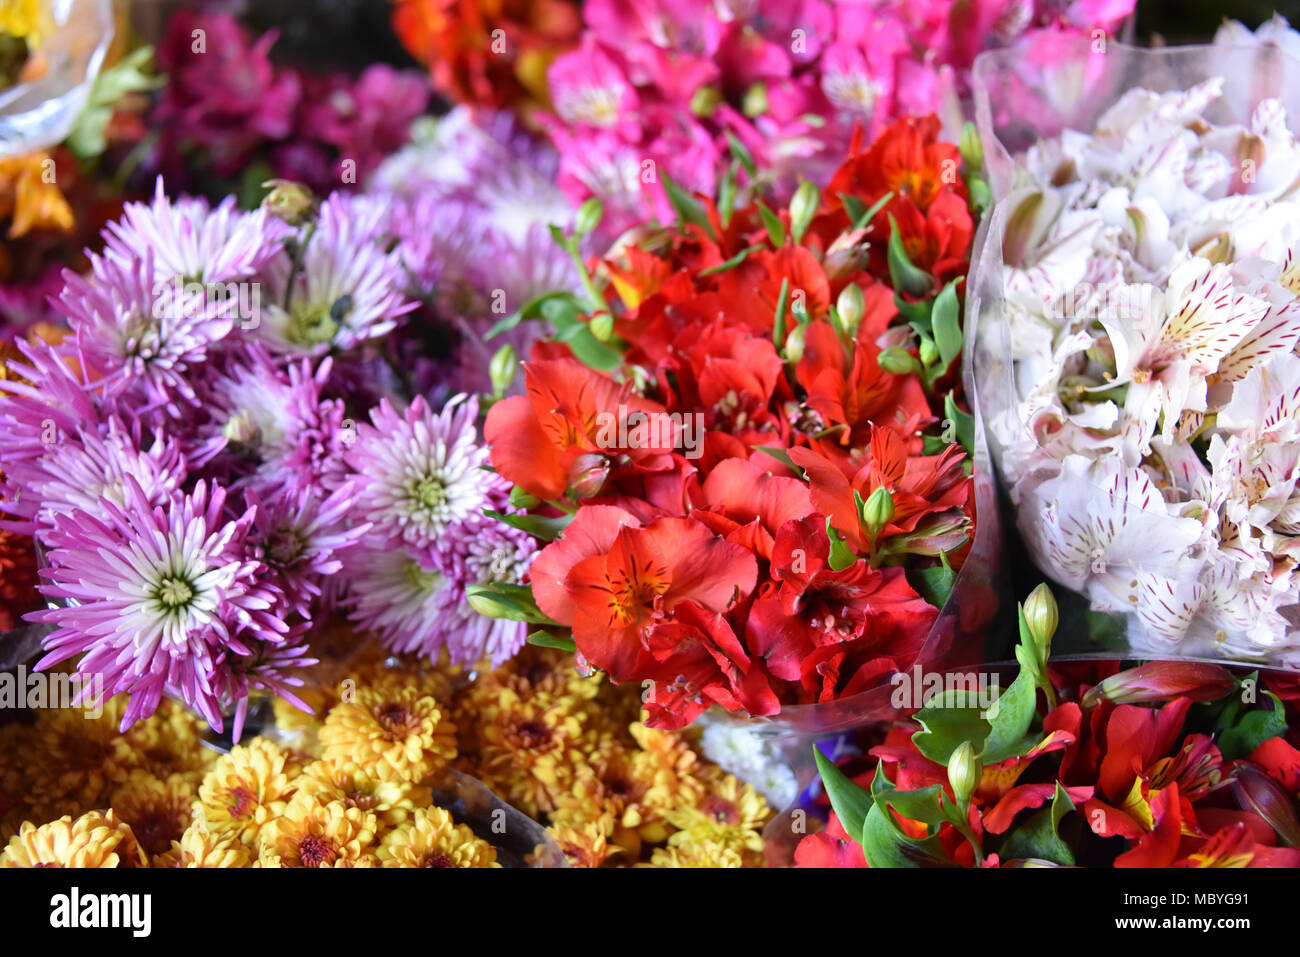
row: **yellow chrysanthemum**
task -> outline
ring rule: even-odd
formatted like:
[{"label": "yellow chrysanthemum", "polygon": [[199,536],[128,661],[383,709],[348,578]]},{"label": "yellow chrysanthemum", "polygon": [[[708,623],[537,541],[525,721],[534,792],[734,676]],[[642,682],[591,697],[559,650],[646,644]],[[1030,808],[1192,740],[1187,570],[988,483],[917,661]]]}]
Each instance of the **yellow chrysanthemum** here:
[{"label": "yellow chrysanthemum", "polygon": [[696,805],[665,810],[666,819],[679,830],[668,838],[670,846],[682,849],[684,853],[694,854],[697,846],[719,844],[742,853],[760,854],[763,846],[760,830],[772,814],[763,797],[750,786],[742,784],[734,776],[727,774],[713,784]]},{"label": "yellow chrysanthemum", "polygon": [[623,848],[609,843],[607,839],[613,825],[613,818],[608,816],[601,820],[589,821],[579,826],[563,824],[551,826],[548,831],[565,856],[571,866],[582,868],[599,868],[612,856],[625,854]]},{"label": "yellow chrysanthemum", "polygon": [[4,0],[0,5],[0,32],[27,41],[30,46],[35,47],[53,30],[54,23],[50,7],[49,0]]},{"label": "yellow chrysanthemum", "polygon": [[331,710],[319,732],[324,758],[338,763],[353,762],[373,776],[383,780],[423,781],[442,772],[457,755],[455,726],[434,698],[416,688],[395,686],[390,689],[358,688],[354,702],[342,701]]},{"label": "yellow chrysanthemum", "polygon": [[54,867],[87,868],[147,867],[146,857],[128,826],[110,810],[105,814],[90,812],[74,820],[69,815],[39,827],[29,822],[24,823],[18,835],[12,838],[0,857],[0,868]]},{"label": "yellow chrysanthemum", "polygon": [[524,699],[512,688],[501,688],[496,699],[477,713],[473,730],[474,750],[478,758],[473,771],[490,788],[532,816],[555,810],[558,797],[570,790],[578,767],[586,763],[586,753],[602,746],[602,742],[584,733],[585,715],[572,713],[569,698],[556,699],[540,694]]},{"label": "yellow chrysanthemum", "polygon": [[104,702],[103,713],[99,718],[88,717],[88,712],[78,708],[43,709],[38,712],[19,773],[27,778],[17,796],[34,809],[39,810],[41,819],[50,820],[66,815],[77,815],[90,808],[107,806],[111,789],[124,782],[132,769],[140,765],[140,758],[118,730],[124,711],[124,700],[115,698]]},{"label": "yellow chrysanthemum", "polygon": [[289,733],[318,728],[323,718],[339,699],[335,690],[327,687],[310,687],[295,690],[296,696],[313,709],[314,714],[307,714],[283,698],[275,697],[272,701],[272,709],[276,727],[279,731]]},{"label": "yellow chrysanthemum", "polygon": [[231,834],[216,834],[210,831],[201,820],[190,823],[179,841],[174,841],[169,851],[154,858],[152,863],[155,868],[169,867],[176,868],[244,868],[250,866],[253,856],[248,847]]},{"label": "yellow chrysanthemum", "polygon": [[182,837],[191,823],[194,787],[183,774],[174,774],[161,780],[144,771],[134,771],[125,784],[115,790],[112,797],[112,807],[119,818],[129,825],[141,846],[150,857],[168,852],[174,842]]},{"label": "yellow chrysanthemum", "polygon": [[389,827],[403,823],[417,806],[427,806],[432,794],[427,788],[418,788],[410,782],[377,779],[351,761],[322,760],[309,765],[297,780],[299,790],[323,802],[340,801],[346,806],[375,813],[381,825]]},{"label": "yellow chrysanthemum", "polygon": [[249,744],[237,746],[220,758],[204,778],[198,793],[203,820],[207,828],[219,834],[229,834],[250,845],[255,843],[262,829],[281,814],[296,790],[286,766],[289,757],[275,744],[264,738],[255,738]]},{"label": "yellow chrysanthemum", "polygon": [[259,842],[259,860],[263,867],[353,867],[367,855],[375,838],[378,824],[375,814],[353,807],[348,807],[341,801],[322,802],[307,794],[298,794],[286,807],[284,813],[267,827]]},{"label": "yellow chrysanthemum", "polygon": [[741,868],[746,866],[746,861],[739,850],[721,843],[705,841],[682,847],[656,848],[648,866],[658,868]]},{"label": "yellow chrysanthemum", "polygon": [[215,763],[220,754],[201,743],[208,726],[190,710],[177,702],[164,698],[156,712],[133,725],[122,737],[138,759],[141,766],[150,770],[159,777],[172,773],[180,773],[197,782]]},{"label": "yellow chrysanthemum", "polygon": [[75,218],[71,208],[56,182],[54,159],[45,151],[20,156],[0,158],[0,219],[13,218],[7,235],[12,239],[20,238],[33,230],[56,230],[69,233],[74,228]]},{"label": "yellow chrysanthemum", "polygon": [[477,837],[467,825],[455,824],[450,814],[442,808],[432,807],[416,810],[408,823],[397,827],[384,839],[378,851],[379,862],[385,867],[461,868],[483,868],[498,867],[495,848],[487,842]]}]

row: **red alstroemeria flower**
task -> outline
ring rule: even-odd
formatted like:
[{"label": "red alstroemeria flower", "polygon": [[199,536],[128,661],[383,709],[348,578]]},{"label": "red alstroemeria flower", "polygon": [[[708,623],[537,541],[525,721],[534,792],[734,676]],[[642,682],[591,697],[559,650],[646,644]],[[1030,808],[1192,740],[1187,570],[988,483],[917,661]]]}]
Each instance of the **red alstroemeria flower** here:
[{"label": "red alstroemeria flower", "polygon": [[752,715],[771,715],[780,711],[780,704],[759,662],[750,659],[726,618],[694,601],[683,601],[676,605],[668,619],[656,622],[649,627],[646,642],[651,662],[643,660],[638,669],[638,679],[653,681],[646,703],[650,726],[668,729],[685,727],[714,702],[731,711],[743,711]]},{"label": "red alstroemeria flower", "polygon": [[931,422],[933,417],[921,383],[915,376],[890,374],[879,367],[880,350],[875,342],[884,332],[895,313],[892,295],[886,287],[874,284],[865,291],[867,306],[857,340],[850,354],[829,322],[816,321],[806,328],[803,354],[796,368],[796,378],[807,394],[806,405],[820,417],[822,428],[842,427],[833,439],[845,448],[857,448],[865,445],[876,424],[915,431]]},{"label": "red alstroemeria flower", "polygon": [[[973,480],[961,468],[966,452],[956,444],[933,456],[908,456],[903,440],[891,429],[873,428],[866,462],[849,476],[843,466],[810,449],[795,448],[789,455],[807,474],[814,506],[830,517],[833,525],[857,551],[864,553],[892,536],[915,534],[928,516],[940,520],[926,525],[923,536],[912,543],[913,550],[927,549],[925,553],[937,554],[958,548],[967,540],[967,520],[962,511],[968,504]],[[858,507],[854,492],[865,502],[879,487],[887,490],[894,500],[894,515],[873,544]]]},{"label": "red alstroemeria flower", "polygon": [[753,601],[747,624],[747,644],[776,678],[800,683],[815,701],[861,690],[873,679],[906,667],[919,651],[938,612],[912,589],[901,568],[873,569],[862,560],[836,572],[829,567],[830,548],[822,515],[815,513],[802,520],[787,522],[777,533],[771,559],[772,577],[777,584]]},{"label": "red alstroemeria flower", "polygon": [[638,468],[652,470],[673,468],[672,452],[680,434],[663,407],[634,393],[629,384],[621,384],[573,359],[534,359],[525,365],[526,395],[509,397],[493,405],[486,418],[485,433],[494,467],[506,480],[543,500],[562,497],[572,478],[570,471],[577,457],[587,454],[627,459]]},{"label": "red alstroemeria flower", "polygon": [[762,559],[771,559],[776,533],[788,522],[806,517],[813,509],[806,484],[796,479],[772,475],[756,462],[747,459],[731,458],[717,463],[709,472],[702,486],[697,486],[691,497],[695,507],[691,514],[726,539],[745,546]]},{"label": "red alstroemeria flower", "polygon": [[608,506],[583,506],[563,534],[540,553],[529,571],[538,607],[554,620],[572,627],[576,648],[589,662],[607,672],[615,682],[636,676],[646,651],[649,625],[664,620],[677,604],[691,599],[710,611],[724,612],[754,589],[758,566],[751,551],[720,538],[699,521],[672,517],[658,519],[643,527],[630,512]]}]

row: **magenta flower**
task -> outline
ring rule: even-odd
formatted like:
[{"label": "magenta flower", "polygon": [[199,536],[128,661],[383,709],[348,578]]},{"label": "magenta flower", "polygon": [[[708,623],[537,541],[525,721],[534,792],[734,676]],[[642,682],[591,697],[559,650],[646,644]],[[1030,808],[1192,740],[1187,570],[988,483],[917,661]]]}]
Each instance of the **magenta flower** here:
[{"label": "magenta flower", "polygon": [[258,583],[258,564],[243,559],[244,543],[255,514],[251,509],[232,521],[224,518],[225,490],[199,482],[191,495],[173,499],[165,506],[151,506],[141,487],[127,476],[125,505],[101,497],[99,514],[78,510],[54,516],[54,527],[48,534],[50,568],[41,570],[48,583],[40,587],[48,598],[67,600],[67,605],[31,614],[30,619],[52,623],[56,629],[45,641],[46,653],[36,667],[44,668],[83,654],[76,668],[82,675],[102,674],[105,693],[130,695],[122,730],[154,711],[165,692],[177,693],[219,731],[223,724],[213,676],[215,658],[228,648],[247,655],[245,639],[277,644],[289,628],[268,612],[278,596]]}]

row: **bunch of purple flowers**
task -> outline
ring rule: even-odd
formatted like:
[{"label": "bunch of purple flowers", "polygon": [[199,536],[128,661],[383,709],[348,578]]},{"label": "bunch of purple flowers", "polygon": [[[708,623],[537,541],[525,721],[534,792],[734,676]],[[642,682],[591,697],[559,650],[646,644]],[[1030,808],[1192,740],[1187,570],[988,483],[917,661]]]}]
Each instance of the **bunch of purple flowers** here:
[{"label": "bunch of purple flowers", "polygon": [[59,343],[26,343],[0,386],[0,489],[14,529],[35,535],[45,559],[42,590],[52,607],[31,617],[52,625],[40,668],[78,657],[78,670],[102,675],[105,692],[130,696],[124,727],[152,713],[165,693],[181,697],[219,731],[230,714],[238,738],[253,692],[276,694],[306,709],[296,695],[321,622],[337,613],[393,649],[474,664],[486,656],[499,664],[524,643],[522,624],[480,618],[463,599],[469,585],[521,581],[535,549],[529,537],[483,514],[509,510],[507,484],[490,470],[477,432],[478,399],[464,393],[426,401],[406,361],[429,333],[411,321],[438,255],[412,246],[410,237],[438,227],[388,196],[335,194],[318,204],[302,187],[284,184],[254,213],[193,198],[168,199],[160,181],[153,202],[128,205],[83,277],[70,273],[57,303],[71,330]]}]

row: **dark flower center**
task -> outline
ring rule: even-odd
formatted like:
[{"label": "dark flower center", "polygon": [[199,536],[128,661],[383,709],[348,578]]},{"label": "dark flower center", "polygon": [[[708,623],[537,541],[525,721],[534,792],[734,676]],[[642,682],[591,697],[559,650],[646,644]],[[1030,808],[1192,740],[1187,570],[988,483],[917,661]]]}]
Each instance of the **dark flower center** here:
[{"label": "dark flower center", "polygon": [[308,835],[299,842],[298,852],[301,863],[306,867],[319,867],[333,862],[338,856],[333,842],[316,835]]}]

